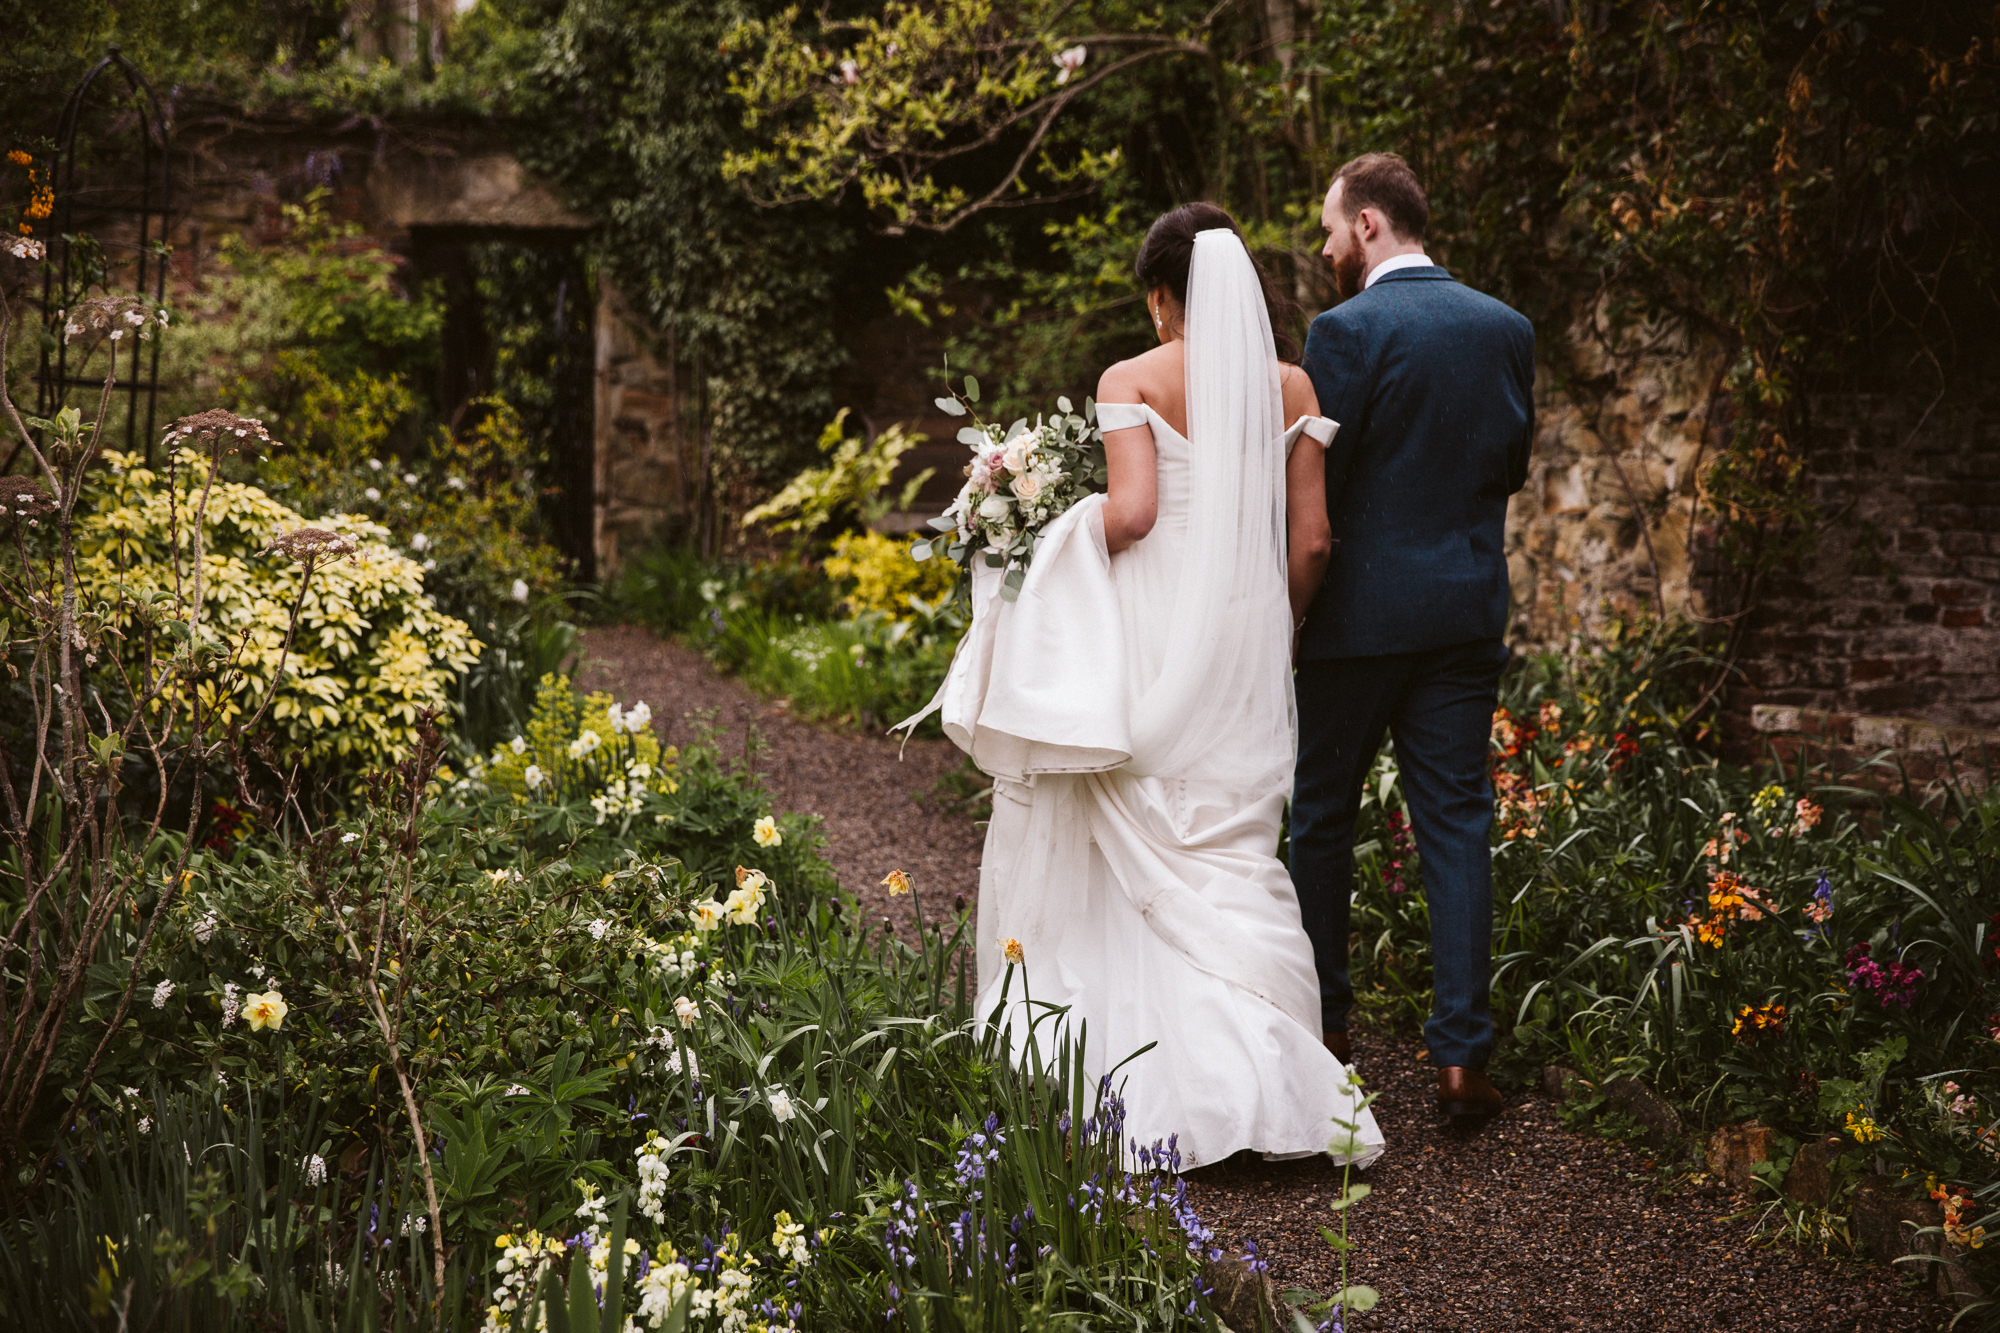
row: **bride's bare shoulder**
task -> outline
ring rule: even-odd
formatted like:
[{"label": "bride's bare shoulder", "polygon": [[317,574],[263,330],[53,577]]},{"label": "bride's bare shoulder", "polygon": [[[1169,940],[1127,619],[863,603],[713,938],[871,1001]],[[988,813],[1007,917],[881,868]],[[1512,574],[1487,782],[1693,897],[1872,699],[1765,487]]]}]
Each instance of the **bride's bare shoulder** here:
[{"label": "bride's bare shoulder", "polygon": [[1104,371],[1099,380],[1098,401],[1135,403],[1160,402],[1162,394],[1170,393],[1184,375],[1184,363],[1181,344],[1177,341],[1153,348],[1137,356],[1113,364]]}]

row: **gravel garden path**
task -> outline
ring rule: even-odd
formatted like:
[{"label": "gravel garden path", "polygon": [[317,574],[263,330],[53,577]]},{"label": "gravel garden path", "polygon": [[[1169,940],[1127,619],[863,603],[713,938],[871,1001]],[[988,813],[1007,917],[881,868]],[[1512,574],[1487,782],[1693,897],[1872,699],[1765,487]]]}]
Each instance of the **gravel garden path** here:
[{"label": "gravel garden path", "polygon": [[[1357,1033],[1357,1065],[1381,1096],[1374,1109],[1389,1138],[1389,1153],[1364,1178],[1374,1189],[1351,1215],[1356,1261],[1350,1279],[1377,1287],[1383,1302],[1352,1329],[1447,1333],[1755,1330],[1759,1333],[1913,1333],[1945,1327],[1948,1310],[1905,1275],[1754,1243],[1749,1222],[1726,1219],[1745,1205],[1712,1186],[1660,1192],[1656,1173],[1640,1153],[1565,1129],[1553,1101],[1532,1092],[1510,1098],[1507,1110],[1476,1135],[1460,1134],[1435,1115],[1433,1077],[1420,1043],[1401,1034]],[[870,920],[884,920],[909,939],[911,906],[888,898],[878,882],[892,868],[910,872],[931,922],[949,919],[957,894],[972,900],[983,832],[935,790],[961,759],[948,741],[912,741],[902,759],[887,738],[839,733],[791,719],[782,707],[717,674],[700,655],[631,627],[585,633],[578,685],[649,703],[670,744],[692,740],[694,716],[711,712],[727,747],[739,747],[753,725],[769,745],[757,763],[780,808],[822,815],[832,861],[843,885],[859,897]],[[1337,1287],[1333,1253],[1317,1233],[1341,1187],[1340,1172],[1322,1159],[1303,1163],[1224,1165],[1197,1173],[1191,1186],[1202,1215],[1232,1246],[1254,1240],[1279,1286]]]}]

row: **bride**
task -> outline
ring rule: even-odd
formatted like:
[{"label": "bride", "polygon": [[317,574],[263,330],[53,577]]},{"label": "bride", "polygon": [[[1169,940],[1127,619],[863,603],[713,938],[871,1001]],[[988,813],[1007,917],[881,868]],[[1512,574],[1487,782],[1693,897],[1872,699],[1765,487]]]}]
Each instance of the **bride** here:
[{"label": "bride", "polygon": [[[1341,1158],[1365,1163],[1381,1153],[1382,1136],[1322,1038],[1317,974],[1292,883],[1275,854],[1294,755],[1290,633],[1317,589],[1330,548],[1322,452],[1336,425],[1321,418],[1306,374],[1278,360],[1263,279],[1226,211],[1197,203],[1167,213],[1151,227],[1136,263],[1161,346],[1104,372],[1096,405],[1109,467],[1108,493],[1079,503],[1047,528],[1016,602],[998,598],[999,573],[974,562],[974,623],[939,696],[946,731],[996,782],[978,900],[979,1013],[1006,1007],[1016,1041],[1052,1004],[1084,1043],[1088,1072],[1121,1080],[1132,1147],[1176,1136],[1183,1168],[1211,1164],[1245,1149],[1276,1157],[1320,1152],[1339,1134]],[[1351,1139],[1333,1120],[1358,1123]]]}]

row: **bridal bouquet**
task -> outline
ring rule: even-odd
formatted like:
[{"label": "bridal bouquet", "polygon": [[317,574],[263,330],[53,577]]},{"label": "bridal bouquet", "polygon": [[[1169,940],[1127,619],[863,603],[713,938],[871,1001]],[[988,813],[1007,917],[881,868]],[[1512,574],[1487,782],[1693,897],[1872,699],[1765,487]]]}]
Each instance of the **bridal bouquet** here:
[{"label": "bridal bouquet", "polygon": [[981,420],[974,409],[980,398],[977,380],[967,376],[963,392],[934,400],[947,415],[970,418],[957,437],[973,451],[965,485],[945,513],[929,524],[942,535],[916,542],[911,557],[925,561],[941,550],[961,566],[956,597],[969,595],[972,555],[982,555],[989,567],[1006,569],[999,595],[1011,603],[1019,594],[1039,536],[1049,523],[1106,482],[1105,454],[1092,400],[1085,399],[1083,415],[1076,414],[1068,397],[1056,398],[1057,413],[1037,417],[1031,426],[1025,417],[1004,428]]}]

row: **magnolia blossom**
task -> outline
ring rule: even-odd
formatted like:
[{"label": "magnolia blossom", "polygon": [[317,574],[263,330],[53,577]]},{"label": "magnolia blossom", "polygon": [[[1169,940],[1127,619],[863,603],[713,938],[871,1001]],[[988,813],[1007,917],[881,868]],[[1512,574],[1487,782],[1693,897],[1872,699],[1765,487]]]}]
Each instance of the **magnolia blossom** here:
[{"label": "magnolia blossom", "polygon": [[1082,45],[1076,45],[1057,53],[1052,60],[1059,67],[1055,82],[1059,86],[1065,84],[1082,66],[1087,58],[1087,48]]},{"label": "magnolia blossom", "polygon": [[759,847],[774,847],[782,844],[783,838],[772,816],[766,815],[756,820],[753,826],[753,839]]},{"label": "magnolia blossom", "polygon": [[699,1020],[700,1014],[697,1003],[685,996],[677,998],[674,1004],[675,1013],[682,1028],[691,1028]]},{"label": "magnolia blossom", "polygon": [[768,1101],[774,1117],[779,1123],[788,1123],[796,1117],[796,1109],[787,1092],[780,1089],[771,1091],[768,1095]]}]

